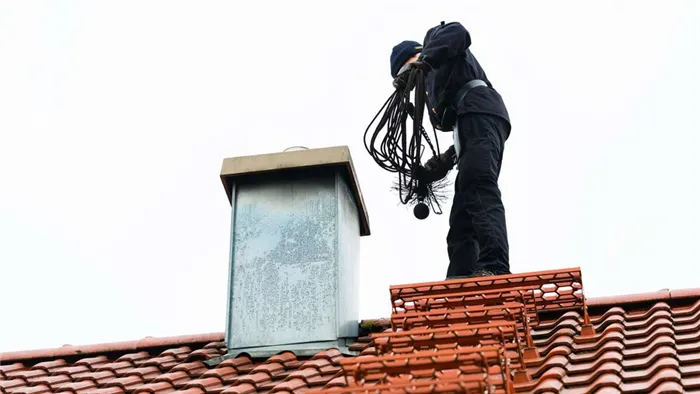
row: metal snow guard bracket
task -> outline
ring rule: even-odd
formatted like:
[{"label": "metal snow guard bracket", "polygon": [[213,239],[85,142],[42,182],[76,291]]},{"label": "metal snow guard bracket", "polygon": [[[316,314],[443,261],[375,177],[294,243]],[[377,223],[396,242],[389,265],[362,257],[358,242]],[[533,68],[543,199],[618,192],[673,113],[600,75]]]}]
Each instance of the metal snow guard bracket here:
[{"label": "metal snow guard bracket", "polygon": [[585,308],[585,298],[583,292],[582,276],[580,268],[567,269],[532,272],[527,273],[449,280],[444,281],[390,286],[390,294],[392,302],[393,312],[398,314],[420,308],[420,301],[426,301],[428,306],[440,299],[448,299],[452,297],[461,297],[467,300],[471,298],[477,298],[486,291],[514,291],[531,295],[538,310],[555,310]]}]

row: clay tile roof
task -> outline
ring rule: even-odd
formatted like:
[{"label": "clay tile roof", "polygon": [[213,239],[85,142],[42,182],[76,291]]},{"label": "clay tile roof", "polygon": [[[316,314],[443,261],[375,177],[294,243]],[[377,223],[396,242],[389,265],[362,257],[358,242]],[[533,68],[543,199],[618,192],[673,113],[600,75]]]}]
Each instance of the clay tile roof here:
[{"label": "clay tile roof", "polygon": [[0,394],[94,393],[99,394],[208,394],[296,393],[385,392],[459,392],[500,393],[700,393],[700,289],[672,290],[618,297],[586,299],[579,268],[485,278],[391,286],[392,317],[360,322],[361,338],[349,348],[361,355],[344,355],[337,349],[329,349],[308,357],[299,357],[287,350],[267,359],[253,359],[244,354],[227,356],[223,333],[193,335],[86,346],[66,346],[55,349],[0,353]]}]

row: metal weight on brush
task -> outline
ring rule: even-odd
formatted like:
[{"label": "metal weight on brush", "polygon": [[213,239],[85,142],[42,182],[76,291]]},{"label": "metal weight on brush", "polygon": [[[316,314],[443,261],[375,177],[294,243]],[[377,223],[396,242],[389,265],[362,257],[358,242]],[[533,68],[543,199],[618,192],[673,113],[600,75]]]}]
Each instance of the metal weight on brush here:
[{"label": "metal weight on brush", "polygon": [[429,208],[424,202],[420,201],[415,205],[413,210],[414,214],[414,215],[417,219],[422,220],[428,217],[430,212]]}]

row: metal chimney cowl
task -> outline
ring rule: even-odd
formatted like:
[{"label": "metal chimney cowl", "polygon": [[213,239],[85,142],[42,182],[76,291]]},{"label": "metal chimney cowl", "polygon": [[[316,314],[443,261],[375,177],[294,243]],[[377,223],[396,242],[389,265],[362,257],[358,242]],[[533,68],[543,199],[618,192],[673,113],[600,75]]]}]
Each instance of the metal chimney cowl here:
[{"label": "metal chimney cowl", "polygon": [[359,238],[370,234],[368,219],[348,146],[317,149],[307,149],[225,159],[222,164],[221,179],[231,203],[231,227],[227,311],[225,339],[229,354],[247,353],[254,357],[268,357],[284,350],[292,351],[299,355],[311,354],[333,347],[343,350],[359,335]]}]

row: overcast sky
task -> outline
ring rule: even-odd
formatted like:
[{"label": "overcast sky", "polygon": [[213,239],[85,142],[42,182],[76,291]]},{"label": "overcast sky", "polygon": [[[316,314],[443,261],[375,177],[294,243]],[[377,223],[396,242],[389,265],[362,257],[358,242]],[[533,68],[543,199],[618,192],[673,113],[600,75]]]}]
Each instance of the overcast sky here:
[{"label": "overcast sky", "polygon": [[[361,318],[389,316],[388,285],[444,278],[448,262],[446,252],[447,214],[418,221],[389,188],[393,177],[379,168],[364,151],[362,133],[392,90],[388,58],[393,45],[404,39],[423,40],[426,30],[442,21],[460,21],[472,33],[472,49],[508,106],[514,128],[505,149],[501,181],[511,247],[511,265],[514,272],[582,266],[586,294],[590,297],[700,286],[700,118],[697,1],[587,1],[575,7],[572,2],[546,1],[509,2],[441,1],[438,8],[425,1],[347,2],[13,1],[0,4],[0,351],[6,351],[223,331],[226,311],[230,207],[218,175],[224,157],[283,151],[294,144],[315,148],[348,144],[353,156],[372,225],[372,236],[361,239]],[[442,133],[443,147],[451,143],[451,134]]]}]

